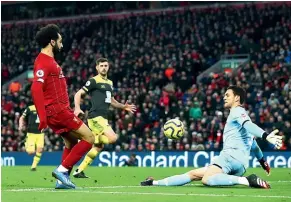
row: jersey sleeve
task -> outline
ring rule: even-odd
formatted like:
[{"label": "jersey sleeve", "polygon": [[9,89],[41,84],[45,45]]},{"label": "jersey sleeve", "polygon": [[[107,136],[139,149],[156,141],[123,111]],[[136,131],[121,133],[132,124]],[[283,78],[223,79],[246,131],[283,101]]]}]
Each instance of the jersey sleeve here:
[{"label": "jersey sleeve", "polygon": [[88,80],[82,88],[86,93],[88,93],[94,89],[96,88],[96,83],[95,79],[92,78]]},{"label": "jersey sleeve", "polygon": [[33,81],[36,82],[40,82],[45,83],[47,77],[48,77],[50,70],[47,66],[41,63],[39,64],[37,64],[34,69],[34,77]]},{"label": "jersey sleeve", "polygon": [[28,106],[23,113],[24,114],[22,114],[25,120],[27,121],[30,113],[30,110]]},{"label": "jersey sleeve", "polygon": [[233,109],[231,115],[233,120],[234,120],[242,126],[248,121],[252,121],[251,120],[247,113],[245,109],[241,107],[237,107]]},{"label": "jersey sleeve", "polygon": [[22,117],[27,117],[28,116],[30,111],[29,107],[27,107],[24,111],[22,115],[24,116]]}]

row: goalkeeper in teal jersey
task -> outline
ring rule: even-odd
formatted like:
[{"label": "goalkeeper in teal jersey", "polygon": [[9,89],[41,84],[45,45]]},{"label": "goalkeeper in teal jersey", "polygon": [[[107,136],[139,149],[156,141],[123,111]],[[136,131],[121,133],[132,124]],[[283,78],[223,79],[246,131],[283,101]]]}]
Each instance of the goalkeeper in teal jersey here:
[{"label": "goalkeeper in teal jersey", "polygon": [[245,100],[245,90],[237,86],[229,86],[224,96],[224,107],[230,110],[223,133],[223,148],[218,157],[214,160],[210,166],[192,170],[191,171],[181,175],[177,175],[160,180],[157,181],[150,177],[141,183],[142,186],[149,186],[153,185],[160,186],[174,186],[183,185],[193,181],[201,180],[204,185],[211,186],[229,186],[238,184],[258,188],[270,188],[270,185],[266,181],[261,179],[253,173],[247,177],[242,177],[246,170],[251,149],[254,151],[256,156],[265,170],[269,175],[270,169],[268,165],[264,160],[262,152],[255,141],[253,137],[261,138],[271,143],[278,149],[282,146],[282,136],[277,136],[278,130],[274,130],[269,134],[253,123],[247,114],[246,110],[241,106]]}]

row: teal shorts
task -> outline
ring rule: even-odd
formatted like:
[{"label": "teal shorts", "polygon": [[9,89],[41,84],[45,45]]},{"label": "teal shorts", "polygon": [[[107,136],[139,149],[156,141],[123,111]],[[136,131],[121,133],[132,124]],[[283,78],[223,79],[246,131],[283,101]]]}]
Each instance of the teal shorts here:
[{"label": "teal shorts", "polygon": [[221,152],[219,156],[213,160],[212,165],[215,165],[221,168],[225,174],[233,175],[238,176],[243,176],[246,171],[246,170],[243,164],[239,161],[234,158],[230,155],[226,153],[222,152],[224,153]]}]

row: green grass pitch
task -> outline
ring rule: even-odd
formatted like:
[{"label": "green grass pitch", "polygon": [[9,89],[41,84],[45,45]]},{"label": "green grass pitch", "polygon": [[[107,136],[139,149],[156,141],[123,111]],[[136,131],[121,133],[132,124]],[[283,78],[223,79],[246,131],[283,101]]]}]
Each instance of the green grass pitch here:
[{"label": "green grass pitch", "polygon": [[261,168],[249,169],[247,174],[254,173],[269,181],[272,187],[270,190],[248,188],[243,186],[225,187],[205,187],[199,182],[194,182],[186,186],[174,187],[140,187],[138,184],[148,176],[152,176],[159,179],[172,175],[184,173],[190,168],[132,168],[124,167],[120,168],[100,167],[89,167],[86,174],[92,178],[86,179],[72,179],[79,188],[75,190],[54,190],[55,181],[50,172],[56,167],[50,167],[40,166],[36,172],[31,172],[29,167],[18,166],[16,167],[2,167],[2,202],[89,202],[93,201],[120,202],[144,202],[149,201],[158,202],[162,201],[171,202],[177,201],[184,202],[188,201],[195,202],[215,201],[216,202],[261,202],[265,201],[274,202],[286,202],[291,201],[291,168],[282,168],[272,169],[272,175],[267,177]]}]

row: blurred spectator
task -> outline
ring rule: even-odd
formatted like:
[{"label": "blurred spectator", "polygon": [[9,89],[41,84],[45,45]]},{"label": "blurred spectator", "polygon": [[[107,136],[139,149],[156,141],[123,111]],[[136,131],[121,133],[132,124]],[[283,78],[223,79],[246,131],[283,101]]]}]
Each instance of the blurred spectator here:
[{"label": "blurred spectator", "polygon": [[[112,127],[120,136],[116,144],[104,148],[117,151],[130,150],[219,150],[222,146],[223,127],[229,112],[223,108],[223,96],[228,85],[233,84],[243,86],[247,92],[246,108],[252,120],[269,133],[278,126],[284,136],[284,148],[291,149],[290,125],[291,115],[290,67],[288,56],[291,49],[290,19],[290,5],[282,5],[262,8],[249,5],[242,8],[227,7],[193,11],[186,9],[180,12],[173,12],[165,14],[130,16],[117,20],[107,18],[59,22],[64,38],[64,49],[57,59],[67,77],[68,91],[71,98],[82,86],[86,80],[96,74],[95,63],[96,57],[107,57],[112,61],[108,77],[114,81],[114,96],[123,103],[127,100],[139,106],[136,114],[130,115],[122,111],[111,109],[109,115]],[[36,32],[43,24],[24,24],[20,25],[2,26],[1,64],[3,81],[8,81],[29,68],[40,49],[33,39]],[[1,130],[2,151],[23,151],[23,141],[25,134],[17,132],[19,116],[31,101],[30,83],[24,85],[17,91],[12,91],[3,88],[1,98],[2,121]],[[210,75],[197,82],[195,77],[220,59],[221,54],[238,54],[247,52],[252,60],[235,74],[231,71]],[[166,120],[177,117],[184,122],[186,131],[183,139],[176,141],[166,139],[163,134],[162,127]],[[59,136],[54,134],[49,130],[46,137],[45,151],[61,150],[63,144]],[[114,11],[127,8],[122,4],[95,8],[79,10],[86,13],[100,12],[106,10]],[[90,97],[86,96],[82,101],[82,108],[87,114],[90,107]],[[263,148],[273,149],[262,144]],[[36,18],[43,14],[35,14]]]},{"label": "blurred spectator", "polygon": [[20,89],[21,91],[21,84],[19,82],[15,81],[13,82],[9,85],[9,91],[13,93],[18,92]]},{"label": "blurred spectator", "polygon": [[133,166],[137,166],[138,164],[138,162],[136,158],[136,154],[131,154],[129,158],[129,160],[125,161],[124,165],[127,166],[131,166],[129,167]]}]

